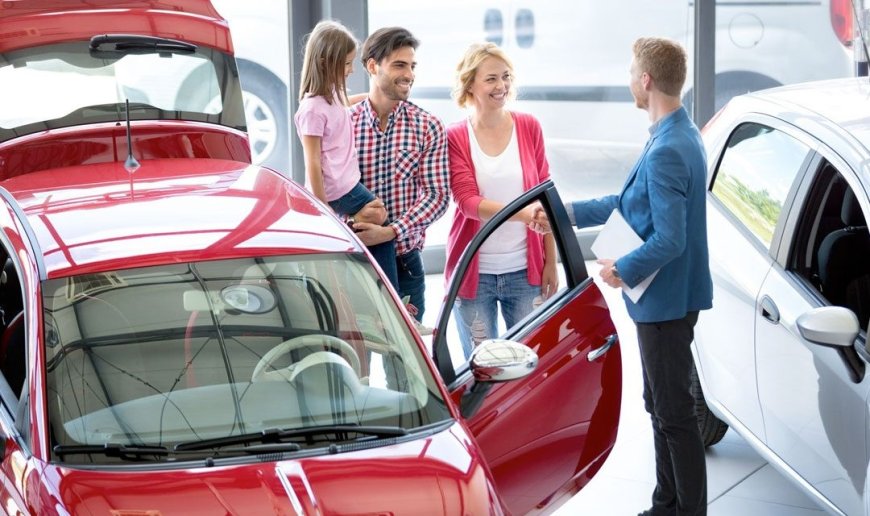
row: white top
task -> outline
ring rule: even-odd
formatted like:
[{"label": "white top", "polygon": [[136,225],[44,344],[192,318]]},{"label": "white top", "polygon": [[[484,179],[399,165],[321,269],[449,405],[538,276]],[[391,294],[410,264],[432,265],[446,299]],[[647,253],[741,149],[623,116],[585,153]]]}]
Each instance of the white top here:
[{"label": "white top", "polygon": [[[510,141],[504,150],[497,156],[490,156],[484,153],[477,141],[470,120],[468,126],[470,149],[480,195],[488,199],[508,204],[524,192],[522,170],[515,125],[512,131]],[[502,274],[521,270],[527,268],[527,228],[523,223],[510,221],[505,223],[491,235],[481,247],[479,253],[479,273],[484,274]]]}]

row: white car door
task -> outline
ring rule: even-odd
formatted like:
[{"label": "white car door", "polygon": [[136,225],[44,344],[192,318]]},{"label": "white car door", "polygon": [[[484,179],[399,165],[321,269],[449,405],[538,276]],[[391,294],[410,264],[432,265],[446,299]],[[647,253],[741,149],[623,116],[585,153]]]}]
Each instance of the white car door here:
[{"label": "white car door", "polygon": [[[867,401],[870,382],[866,373],[866,358],[859,355],[856,349],[844,349],[814,344],[802,338],[796,323],[798,317],[815,308],[829,304],[819,289],[820,281],[814,280],[813,263],[820,242],[827,232],[822,227],[824,205],[838,206],[842,204],[842,192],[837,199],[831,184],[836,182],[848,189],[848,183],[858,184],[857,179],[842,181],[852,175],[847,166],[831,155],[832,160],[817,158],[796,197],[777,260],[764,282],[757,298],[756,357],[759,395],[767,433],[766,444],[799,479],[811,484],[805,488],[817,491],[845,514],[862,514],[868,459],[866,447]],[[863,347],[863,338],[859,337],[859,346]],[[867,321],[859,322],[866,329]]]},{"label": "white car door", "polygon": [[711,156],[710,160],[715,166],[708,195],[708,226],[711,273],[714,277],[714,309],[702,314],[695,331],[696,349],[700,376],[704,379],[705,396],[712,406],[723,413],[733,426],[736,422],[760,439],[764,441],[764,424],[756,387],[755,315],[758,293],[771,267],[774,251],[778,246],[782,219],[779,207],[795,179],[805,167],[810,148],[793,145],[780,134],[770,130],[769,121],[758,115],[741,120],[730,132],[721,152]]}]

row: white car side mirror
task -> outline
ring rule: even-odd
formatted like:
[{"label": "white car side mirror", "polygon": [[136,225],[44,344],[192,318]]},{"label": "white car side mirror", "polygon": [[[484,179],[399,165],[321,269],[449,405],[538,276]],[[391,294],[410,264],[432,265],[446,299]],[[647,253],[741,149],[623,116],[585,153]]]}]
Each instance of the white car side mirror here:
[{"label": "white car side mirror", "polygon": [[859,323],[856,315],[849,309],[837,306],[827,306],[813,309],[799,316],[796,321],[799,332],[804,339],[817,344],[838,347],[851,347],[860,331]]}]

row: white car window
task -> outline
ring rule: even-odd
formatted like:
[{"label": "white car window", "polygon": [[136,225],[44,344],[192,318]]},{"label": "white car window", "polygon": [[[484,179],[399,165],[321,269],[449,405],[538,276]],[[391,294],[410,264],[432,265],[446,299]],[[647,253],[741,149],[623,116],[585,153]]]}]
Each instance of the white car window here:
[{"label": "white car window", "polygon": [[759,124],[749,123],[738,126],[730,137],[717,171],[712,188],[712,193],[765,247],[769,247],[786,197],[809,152],[809,148],[785,133]]}]

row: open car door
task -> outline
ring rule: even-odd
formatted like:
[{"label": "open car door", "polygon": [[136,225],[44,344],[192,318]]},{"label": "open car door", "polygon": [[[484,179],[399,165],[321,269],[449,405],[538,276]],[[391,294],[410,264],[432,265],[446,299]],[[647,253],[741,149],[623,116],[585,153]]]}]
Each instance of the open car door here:
[{"label": "open car door", "polygon": [[[494,477],[499,494],[511,514],[550,512],[585,485],[600,468],[615,443],[621,399],[621,357],[616,332],[603,296],[587,273],[582,253],[562,202],[552,182],[547,181],[515,200],[484,225],[465,251],[450,282],[433,341],[433,354],[440,372],[485,457]],[[457,296],[461,282],[469,273],[472,259],[489,238],[498,238],[497,229],[509,223],[508,218],[530,204],[539,202],[548,215],[559,258],[559,287],[528,315],[509,329],[501,321],[498,338],[525,345],[537,354],[537,366],[533,354],[528,353],[521,378],[510,380],[503,367],[494,374],[492,368],[480,367],[486,357],[476,358],[484,350],[502,355],[514,353],[521,361],[528,349],[496,341],[479,341],[471,324],[471,346],[475,349],[469,361],[464,351],[460,334]]]}]

